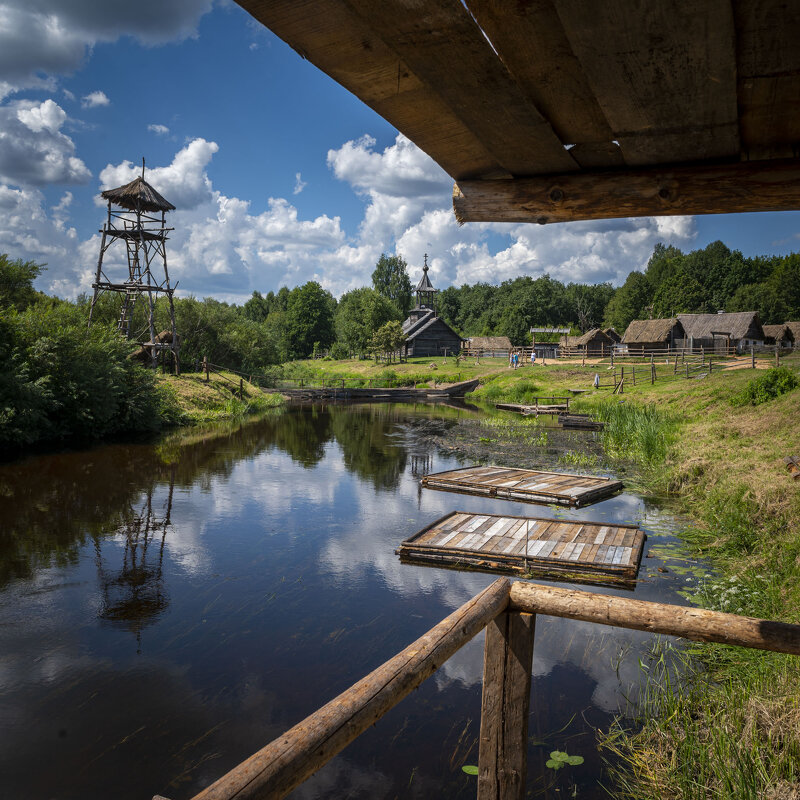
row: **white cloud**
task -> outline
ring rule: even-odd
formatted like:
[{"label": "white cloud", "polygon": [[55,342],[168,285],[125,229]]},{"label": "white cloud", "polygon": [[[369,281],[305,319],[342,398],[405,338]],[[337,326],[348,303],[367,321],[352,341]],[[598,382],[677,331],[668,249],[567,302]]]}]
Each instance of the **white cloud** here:
[{"label": "white cloud", "polygon": [[297,172],[295,176],[295,185],[293,190],[293,194],[296,195],[300,194],[306,186],[308,184],[302,180],[301,172]]},{"label": "white cloud", "polygon": [[101,107],[110,105],[110,100],[104,92],[97,90],[86,95],[82,98],[81,105],[84,108],[90,108]]},{"label": "white cloud", "polygon": [[18,185],[42,185],[54,183],[86,183],[92,175],[81,159],[75,157],[75,143],[59,130],[68,116],[51,98],[40,103],[29,101],[19,101],[0,107],[0,180]]},{"label": "white cloud", "polygon": [[[407,260],[412,270],[422,263],[424,252],[430,253],[431,276],[436,287],[480,281],[497,282],[523,274],[538,277],[545,274],[564,282],[622,282],[631,270],[644,266],[656,242],[665,241],[681,246],[690,243],[696,234],[692,217],[663,217],[565,223],[542,226],[534,224],[473,224],[457,226],[451,204],[452,181],[430,158],[401,134],[394,144],[377,153],[373,137],[363,137],[328,152],[328,163],[337,177],[348,182],[356,192],[369,198],[359,233],[359,243],[378,253],[394,249]],[[368,283],[368,273],[359,276],[362,283]]]},{"label": "white cloud", "polygon": [[150,124],[147,126],[147,130],[158,135],[165,136],[169,134],[170,130],[167,126],[160,124]]},{"label": "white cloud", "polygon": [[0,0],[0,98],[24,88],[54,88],[53,76],[72,73],[80,67],[91,47],[100,42],[113,42],[125,34],[146,45],[156,45],[195,36],[198,20],[211,9],[212,0],[174,0],[166,4],[158,0],[142,0],[136,3],[112,3],[105,0],[87,0],[65,3],[61,0]]}]

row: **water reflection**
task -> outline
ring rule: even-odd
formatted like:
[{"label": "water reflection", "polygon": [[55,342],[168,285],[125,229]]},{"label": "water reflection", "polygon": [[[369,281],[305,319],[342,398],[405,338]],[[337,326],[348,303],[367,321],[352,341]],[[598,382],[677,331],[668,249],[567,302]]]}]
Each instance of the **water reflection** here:
[{"label": "water reflection", "polygon": [[[264,419],[172,435],[152,444],[117,445],[36,458],[0,466],[0,724],[0,770],[8,797],[143,798],[157,793],[179,800],[189,796],[390,657],[492,581],[491,575],[401,565],[394,551],[402,539],[453,509],[528,514],[531,506],[499,500],[419,490],[419,475],[460,465],[456,458],[433,447],[428,438],[474,411],[464,408],[379,406],[300,408]],[[474,797],[474,783],[459,767],[476,759],[483,636],[469,643],[432,678],[297,792],[297,797]],[[593,734],[619,707],[638,668],[635,656],[649,641],[648,635],[541,617],[535,643],[530,792],[539,797],[560,796],[539,756],[549,748],[579,752],[587,761],[577,779],[581,797],[602,797],[596,783],[601,771]],[[589,508],[558,513],[582,519],[642,520],[660,544],[672,542],[669,521],[631,494]],[[685,576],[654,571],[666,556],[657,556],[645,566],[637,597],[674,600]]]}]

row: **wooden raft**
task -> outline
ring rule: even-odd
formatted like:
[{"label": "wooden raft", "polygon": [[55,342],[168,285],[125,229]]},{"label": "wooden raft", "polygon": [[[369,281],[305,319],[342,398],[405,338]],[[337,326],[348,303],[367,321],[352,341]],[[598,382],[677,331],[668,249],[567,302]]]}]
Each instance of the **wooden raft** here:
[{"label": "wooden raft", "polygon": [[455,511],[439,519],[402,543],[396,553],[406,562],[435,564],[439,566],[532,574],[584,582],[631,584],[636,579],[646,535],[634,525],[483,514]]},{"label": "wooden raft", "polygon": [[598,476],[589,476],[493,466],[475,466],[423,476],[421,485],[428,488],[452,491],[546,504],[556,504],[577,507],[601,500],[623,489],[622,481]]}]

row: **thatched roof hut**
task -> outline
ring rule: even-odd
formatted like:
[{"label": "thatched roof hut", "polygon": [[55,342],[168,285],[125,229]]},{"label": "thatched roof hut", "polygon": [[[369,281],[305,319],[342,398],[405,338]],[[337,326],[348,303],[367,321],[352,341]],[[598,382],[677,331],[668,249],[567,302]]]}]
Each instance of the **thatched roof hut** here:
[{"label": "thatched roof hut", "polygon": [[612,326],[607,328],[603,329],[603,333],[610,338],[616,343],[620,343],[622,338],[620,335]]},{"label": "thatched roof hut", "polygon": [[119,206],[131,211],[144,211],[148,212],[169,211],[175,210],[175,206],[168,201],[148,183],[142,177],[138,177],[126,185],[116,188],[103,191],[102,197]]},{"label": "thatched roof hut", "polygon": [[[778,344],[782,346],[791,346],[796,340],[795,336],[788,323],[781,323],[783,324],[765,325],[762,326],[765,344]],[[796,323],[799,328],[800,323]]]},{"label": "thatched roof hut", "polygon": [[563,336],[561,342],[562,347],[594,353],[610,353],[614,346],[615,342],[599,328],[594,328],[579,336]]},{"label": "thatched roof hut", "polygon": [[512,345],[509,337],[503,336],[485,336],[483,337],[470,337],[468,340],[470,350],[508,351],[512,349]]},{"label": "thatched roof hut", "polygon": [[785,324],[792,334],[794,338],[794,343],[796,347],[800,342],[800,321],[787,321]]},{"label": "thatched roof hut", "polygon": [[641,320],[634,320],[630,323],[621,340],[624,345],[633,345],[647,349],[656,349],[666,347],[676,340],[684,338],[684,330],[680,321],[674,317],[669,319]]},{"label": "thatched roof hut", "polygon": [[751,344],[763,342],[764,334],[757,312],[753,311],[710,314],[681,314],[677,316],[683,327],[687,338],[692,340],[696,346],[719,339],[721,334],[725,335],[734,343],[744,343]]}]

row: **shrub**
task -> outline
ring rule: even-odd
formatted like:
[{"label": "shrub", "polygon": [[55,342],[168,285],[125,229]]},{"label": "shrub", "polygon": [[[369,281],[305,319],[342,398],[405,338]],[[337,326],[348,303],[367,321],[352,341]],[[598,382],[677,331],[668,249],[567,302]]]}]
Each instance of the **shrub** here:
[{"label": "shrub", "polygon": [[748,382],[744,389],[733,397],[731,401],[733,406],[740,406],[751,405],[756,406],[773,399],[796,388],[800,385],[800,380],[794,371],[786,367],[776,367],[768,370],[763,374]]}]

